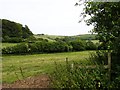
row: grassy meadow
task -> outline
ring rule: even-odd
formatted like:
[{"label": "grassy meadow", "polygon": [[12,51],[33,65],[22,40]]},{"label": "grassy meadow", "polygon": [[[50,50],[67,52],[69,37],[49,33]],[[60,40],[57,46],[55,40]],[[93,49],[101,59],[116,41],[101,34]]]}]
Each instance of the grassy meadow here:
[{"label": "grassy meadow", "polygon": [[33,36],[38,39],[39,38],[46,39],[50,41],[55,41],[56,37],[57,38],[61,39],[66,37],[75,38],[79,38],[83,40],[87,40],[92,39],[90,40],[95,40],[96,38],[95,39],[96,35],[94,34],[85,34],[81,35],[69,36],[65,36],[51,35],[43,35],[39,34],[41,35],[37,34]]},{"label": "grassy meadow", "polygon": [[11,47],[17,45],[19,43],[2,43],[2,48]]},{"label": "grassy meadow", "polygon": [[55,41],[56,38],[64,38],[64,36],[52,35],[34,35],[35,38],[40,39],[38,38],[46,39],[50,41]]},{"label": "grassy meadow", "polygon": [[[61,63],[65,64],[65,61],[67,57],[70,62],[75,61],[83,63],[87,63],[89,62],[85,59],[89,57],[90,52],[95,52],[93,51],[82,51],[80,52],[76,52],[60,53],[45,54],[41,54],[27,55],[17,55],[7,56],[3,56],[2,65],[3,65],[3,69],[2,73],[3,77],[2,76],[3,80],[3,83],[11,83],[19,79],[24,79],[26,77],[32,76],[40,74],[49,74],[54,70],[55,62],[57,63]],[[20,69],[20,68],[22,69],[22,74]]]},{"label": "grassy meadow", "polygon": [[[55,66],[55,62],[58,63],[62,63],[64,66],[66,58],[68,58],[68,59],[70,63],[74,61],[86,64],[87,63],[89,63],[90,62],[86,59],[89,57],[90,53],[91,52],[95,52],[93,51],[82,51],[80,52],[69,52],[57,53],[45,54],[41,54],[25,55],[3,55],[2,60],[2,82],[5,83],[12,83],[20,79],[23,79],[30,76],[33,76],[41,74],[49,74],[54,71]],[[46,39],[50,41],[55,41],[55,38],[64,38],[64,36],[47,35],[35,35],[34,34],[35,38],[39,38]],[[20,43],[2,43],[2,48],[11,47],[16,45]],[[98,42],[97,40],[93,40],[94,43]],[[78,37],[80,37],[79,35]]]}]

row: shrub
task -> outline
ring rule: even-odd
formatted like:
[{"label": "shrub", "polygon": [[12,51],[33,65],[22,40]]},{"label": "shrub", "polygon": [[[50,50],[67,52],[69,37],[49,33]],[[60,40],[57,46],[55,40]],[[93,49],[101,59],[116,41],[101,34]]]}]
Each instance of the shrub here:
[{"label": "shrub", "polygon": [[40,53],[48,53],[63,52],[67,52],[72,50],[72,46],[69,45],[64,42],[54,42],[40,41],[41,42],[37,42],[33,43],[34,42],[30,43],[31,42],[27,43],[22,43],[12,47],[3,48],[2,51],[3,54],[25,54]]},{"label": "shrub", "polygon": [[8,42],[13,43],[19,43],[23,41],[23,39],[22,38],[12,37],[14,38],[10,38]]},{"label": "shrub", "polygon": [[92,52],[90,55],[89,60],[91,60],[91,62],[95,64],[95,63],[100,64],[106,64],[107,65],[108,64],[107,59],[107,54],[108,56],[107,51],[102,50],[104,51],[98,50],[94,53]]},{"label": "shrub", "polygon": [[2,50],[2,54],[13,54],[13,48],[11,47],[6,47],[8,48],[3,48]]},{"label": "shrub", "polygon": [[66,65],[60,64],[55,63],[55,71],[51,74],[52,82],[52,87],[57,88],[79,88],[81,90],[90,88],[88,89],[91,89],[96,90],[97,86],[95,85],[97,85],[97,81],[100,81],[101,83],[101,84],[100,88],[104,88],[109,87],[108,82],[108,75],[106,71],[103,67],[103,65],[99,66],[98,66],[94,69],[87,68],[83,65],[82,64],[83,68],[76,67],[80,64],[76,63],[72,63],[75,65],[73,66],[75,67],[71,68],[71,64],[67,61],[66,60]]},{"label": "shrub", "polygon": [[14,37],[10,37],[6,36],[3,38],[3,42],[14,43],[18,43],[23,42],[23,39],[22,38]]},{"label": "shrub", "polygon": [[16,46],[4,48],[2,49],[2,53],[5,54],[24,54],[29,52],[29,48],[27,43],[23,43],[16,45]]},{"label": "shrub", "polygon": [[55,42],[53,46],[56,48],[56,52],[64,52],[69,50],[69,49],[68,45],[64,42]]},{"label": "shrub", "polygon": [[89,40],[89,41],[86,42],[86,50],[96,50],[97,48],[97,47],[93,42]]},{"label": "shrub", "polygon": [[[111,82],[112,86],[116,88],[120,88],[120,81],[119,83],[120,77],[120,64],[119,66],[120,62],[119,59],[120,61],[120,55],[119,55],[114,52],[112,52],[111,55]],[[90,61],[91,59],[92,63],[96,63],[100,65],[101,64],[108,64],[108,52],[104,50],[99,51],[101,50],[97,51],[96,52],[91,54],[89,58]]]},{"label": "shrub", "polygon": [[27,43],[22,43],[16,46],[14,46],[14,49],[15,53],[21,54],[28,53],[30,49],[31,48],[29,48]]},{"label": "shrub", "polygon": [[23,40],[26,42],[34,43],[37,39],[33,36],[30,36],[27,38]]},{"label": "shrub", "polygon": [[29,51],[28,53],[32,54],[33,53],[37,53],[38,52],[38,48],[36,44],[37,43],[28,43]]},{"label": "shrub", "polygon": [[85,42],[80,40],[74,40],[76,41],[71,41],[70,44],[72,45],[73,49],[73,51],[81,51],[85,50]]}]

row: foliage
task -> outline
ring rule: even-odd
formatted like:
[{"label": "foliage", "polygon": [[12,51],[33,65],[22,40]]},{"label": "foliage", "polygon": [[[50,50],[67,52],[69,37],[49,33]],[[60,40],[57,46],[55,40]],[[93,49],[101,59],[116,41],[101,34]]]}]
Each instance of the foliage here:
[{"label": "foliage", "polygon": [[95,44],[90,40],[86,42],[86,50],[96,50],[97,49],[97,45]]},{"label": "foliage", "polygon": [[[92,33],[97,33],[97,37],[100,41],[100,43],[101,41],[104,47],[105,45],[105,49],[110,49],[118,53],[120,53],[120,50],[118,50],[120,46],[120,20],[119,15],[120,17],[120,1],[118,2],[95,2],[91,0],[92,1],[86,2],[88,1],[84,1],[85,9],[84,7],[82,14],[81,12],[81,17],[82,15],[84,19],[86,16],[90,16],[91,17],[87,20],[86,21],[87,25],[92,25],[94,26],[94,30],[93,28]],[[77,3],[76,3],[75,5],[81,5]]]},{"label": "foliage", "polygon": [[108,64],[107,59],[107,51],[102,50],[104,51],[98,50],[94,53],[91,53],[88,59],[89,60],[93,63],[96,64],[97,63],[99,65],[103,64],[107,65]]},{"label": "foliage", "polygon": [[91,17],[88,21],[87,19],[87,24],[90,25],[90,24],[94,24],[94,31],[92,31],[98,33],[98,37],[100,40],[101,41],[107,43],[110,41],[113,43],[115,39],[116,40],[117,39],[119,35],[120,25],[119,26],[120,21],[119,17],[120,13],[119,8],[120,10],[120,2],[88,2],[84,5],[86,5],[85,10],[85,12],[84,13],[91,16]]},{"label": "foliage", "polygon": [[3,48],[2,51],[3,54],[23,54],[28,52],[29,50],[28,45],[24,43],[22,43],[17,45],[16,45],[12,47]]},{"label": "foliage", "polygon": [[76,41],[71,41],[70,43],[72,46],[74,51],[81,51],[85,50],[85,42],[80,40],[74,40]]},{"label": "foliage", "polygon": [[[83,64],[79,64],[75,62],[72,63],[75,66],[71,67],[71,64],[70,62],[66,61],[66,65],[59,64],[55,63],[55,71],[53,72],[51,76],[52,78],[52,83],[53,87],[58,88],[78,88],[83,90],[84,89],[89,89],[93,88],[91,89],[96,90],[97,88],[96,83],[97,79],[99,82],[99,79],[101,83],[99,84],[101,84],[100,87],[101,89],[105,88],[109,88],[110,85],[108,83],[108,76],[107,72],[102,65],[98,66],[95,68],[94,69],[90,68],[86,68]],[[79,67],[80,65],[84,66],[80,68]]]},{"label": "foliage", "polygon": [[[111,54],[112,61],[111,62],[111,84],[114,85],[115,88],[120,88],[120,81],[119,83],[120,77],[120,64],[119,66],[120,61],[119,60],[120,56],[115,54],[113,51]],[[108,65],[108,52],[104,50],[103,51],[99,50],[99,51],[94,52],[96,53],[91,53],[90,57],[87,59],[89,60],[93,63],[96,64],[97,62],[98,65],[105,64],[103,65]]]},{"label": "foliage", "polygon": [[25,39],[28,38],[34,34],[30,31],[30,30],[26,24],[24,28],[22,25],[22,24],[11,21],[4,19],[2,19],[2,36],[3,42],[21,42]]},{"label": "foliage", "polygon": [[119,19],[120,13],[120,2],[86,2],[85,4],[84,13],[83,11],[83,16],[89,15],[90,17],[91,18],[86,21],[88,25],[89,25],[93,24],[94,26],[93,32],[97,33],[98,34],[97,36],[99,40],[104,44],[102,45],[106,45],[107,49],[111,49],[117,51],[115,52],[120,52],[117,49],[119,48],[120,30],[120,17]]},{"label": "foliage", "polygon": [[[118,65],[116,65],[116,68],[113,68],[117,70],[113,70],[111,76],[112,74],[112,80],[114,83],[116,87],[116,88],[120,88],[120,66]],[[117,72],[116,73],[116,71],[117,71]]]},{"label": "foliage", "polygon": [[31,42],[32,43],[37,41],[37,40],[34,36],[30,36],[26,39],[24,39],[24,42]]},{"label": "foliage", "polygon": [[86,42],[82,40],[75,40],[67,42],[60,40],[53,42],[49,41],[45,39],[41,39],[37,41],[34,40],[37,40],[33,37],[28,38],[27,41],[26,39],[24,43],[20,43],[14,46],[7,47],[3,47],[2,50],[2,54],[26,54],[41,53],[49,53],[64,52],[78,51],[89,50],[96,50],[96,45],[92,42],[88,41],[90,42]]},{"label": "foliage", "polygon": [[93,32],[97,33],[97,37],[100,41],[101,43],[102,41],[102,46],[101,44],[102,49],[107,49],[108,51],[112,50],[112,55],[111,53],[112,61],[111,59],[112,63],[112,71],[111,73],[116,75],[112,75],[113,81],[116,77],[118,75],[114,73],[120,71],[115,68],[120,65],[120,60],[119,62],[120,58],[120,17],[119,19],[120,13],[120,1],[118,2],[94,2],[90,1],[92,2],[86,2],[84,3],[85,7],[83,13],[82,13],[84,18],[85,17],[88,15],[90,16],[90,19],[86,20],[86,23],[89,25],[93,25],[94,27]]},{"label": "foliage", "polygon": [[7,36],[5,36],[2,41],[3,42],[16,43],[24,42],[23,41],[23,39],[19,37],[11,37],[11,38]]},{"label": "foliage", "polygon": [[72,47],[69,45],[63,42],[54,42],[40,41],[41,42],[37,42],[31,43],[33,42],[25,43],[21,43],[12,47],[7,47],[2,49],[2,53],[5,54],[25,54],[40,53],[48,53],[63,52],[67,52],[72,50]]},{"label": "foliage", "polygon": [[32,33],[27,25],[24,26],[26,27],[22,27],[22,38],[27,38],[33,35],[33,33]]}]

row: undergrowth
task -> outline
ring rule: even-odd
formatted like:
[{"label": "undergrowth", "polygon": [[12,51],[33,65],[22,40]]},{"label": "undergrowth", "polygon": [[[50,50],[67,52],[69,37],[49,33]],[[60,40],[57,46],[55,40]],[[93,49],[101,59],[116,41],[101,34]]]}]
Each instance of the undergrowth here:
[{"label": "undergrowth", "polygon": [[[110,85],[108,81],[109,81],[108,74],[106,68],[105,70],[103,65],[100,65],[100,66],[96,64],[96,68],[87,68],[85,65],[81,64],[81,65],[76,62],[70,63],[67,59],[66,61],[66,65],[62,65],[62,64],[55,63],[55,70],[52,74],[51,76],[52,80],[52,87],[57,88],[75,88],[84,89],[93,88],[91,89],[96,90],[98,88],[105,88],[110,87]],[[80,67],[81,66],[83,67]]]}]

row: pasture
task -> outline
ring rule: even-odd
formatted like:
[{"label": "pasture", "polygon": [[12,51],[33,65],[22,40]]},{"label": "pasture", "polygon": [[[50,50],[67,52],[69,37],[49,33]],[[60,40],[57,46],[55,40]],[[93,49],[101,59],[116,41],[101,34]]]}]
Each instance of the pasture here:
[{"label": "pasture", "polygon": [[30,76],[34,76],[40,74],[49,74],[53,71],[55,67],[54,67],[55,62],[58,63],[65,64],[65,61],[67,57],[70,62],[74,61],[82,63],[88,63],[90,62],[86,59],[89,57],[90,53],[91,52],[95,52],[93,51],[82,51],[80,52],[75,52],[59,53],[45,54],[41,54],[25,55],[14,55],[8,56],[10,55],[4,56],[2,58],[2,68],[3,66],[2,75],[2,82],[5,83],[12,83],[19,79],[23,79]]},{"label": "pasture", "polygon": [[2,43],[2,48],[11,47],[17,45],[19,43]]},{"label": "pasture", "polygon": [[56,38],[64,38],[64,36],[51,35],[34,35],[34,37],[38,39],[39,38],[46,39],[50,41],[55,41]]},{"label": "pasture", "polygon": [[57,38],[61,39],[66,37],[69,38],[79,38],[83,40],[96,40],[95,36],[97,35],[93,34],[85,34],[81,35],[69,36],[65,36],[51,35],[40,35],[38,34],[33,36],[38,39],[39,38],[46,39],[50,41],[55,41],[56,37]]}]

